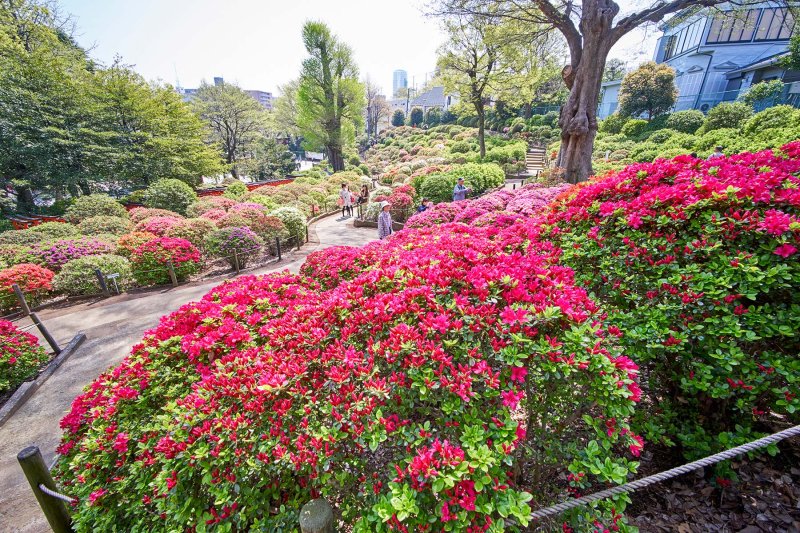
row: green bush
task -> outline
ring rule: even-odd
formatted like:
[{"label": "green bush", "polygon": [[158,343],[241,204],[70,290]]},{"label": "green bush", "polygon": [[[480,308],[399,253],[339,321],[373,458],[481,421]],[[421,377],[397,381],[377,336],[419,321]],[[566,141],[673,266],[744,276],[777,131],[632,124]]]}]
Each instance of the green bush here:
[{"label": "green bush", "polygon": [[663,143],[669,140],[677,133],[676,130],[668,129],[664,129],[655,132],[648,136],[647,141],[654,143]]},{"label": "green bush", "polygon": [[701,131],[703,133],[724,128],[739,128],[753,113],[752,107],[740,102],[723,102],[711,109],[707,115]]},{"label": "green bush", "polygon": [[5,245],[24,246],[47,240],[43,235],[34,232],[29,229],[24,230],[16,230],[0,233],[0,245]]},{"label": "green bush", "polygon": [[453,189],[456,183],[456,178],[448,174],[433,174],[426,177],[422,183],[420,189],[420,195],[431,200],[435,203],[447,202],[452,201],[453,193]]},{"label": "green bush", "polygon": [[241,200],[249,191],[246,185],[237,179],[236,181],[228,185],[224,191],[223,196],[234,200]]},{"label": "green bush", "polygon": [[36,226],[31,227],[24,231],[34,235],[38,235],[40,240],[64,239],[78,236],[82,233],[76,225],[60,222],[47,222]]},{"label": "green bush", "polygon": [[101,215],[114,216],[124,218],[128,218],[128,214],[126,210],[119,202],[107,195],[103,194],[90,194],[92,195],[82,196],[76,199],[73,204],[68,207],[63,217],[70,223],[77,224],[85,219]]},{"label": "green bush", "polygon": [[[98,294],[102,292],[95,270],[99,269],[105,276],[112,274],[120,274],[115,280],[120,291],[127,289],[133,284],[133,278],[130,263],[126,258],[116,255],[106,254],[104,255],[88,256],[72,260],[66,263],[53,279],[54,289],[58,292],[73,296]],[[113,290],[114,282],[108,280],[109,289]]]},{"label": "green bush", "polygon": [[194,190],[184,182],[176,179],[160,179],[152,184],[145,190],[144,197],[144,203],[147,207],[170,210],[185,216],[189,205],[197,201],[197,196]]},{"label": "green bush", "polygon": [[450,147],[450,153],[466,153],[477,150],[477,146],[467,141],[458,141],[453,143]]},{"label": "green bush", "polygon": [[199,249],[203,248],[206,236],[217,229],[216,223],[206,218],[189,218],[183,220],[166,230],[166,236],[169,237],[184,239],[191,243]]},{"label": "green bush", "polygon": [[633,138],[638,137],[643,134],[646,130],[648,123],[646,120],[638,119],[630,119],[622,126],[621,131],[622,134],[629,138]]},{"label": "green bush", "polygon": [[702,126],[706,118],[700,110],[686,110],[676,112],[670,115],[666,122],[666,127],[680,132],[693,134]]},{"label": "green bush", "polygon": [[284,224],[290,236],[300,239],[301,241],[305,239],[306,231],[306,218],[301,211],[293,207],[281,207],[269,213],[270,215],[279,218]]},{"label": "green bush", "polygon": [[741,98],[743,102],[750,106],[767,105],[774,103],[775,99],[779,97],[783,91],[784,85],[783,81],[779,80],[772,80],[770,81],[763,81],[751,86],[744,94]]},{"label": "green bush", "polygon": [[121,235],[127,233],[132,229],[132,225],[129,219],[105,215],[98,215],[100,216],[91,217],[81,221],[78,227],[79,232],[84,235],[93,235],[104,234]]},{"label": "green bush", "polygon": [[794,108],[788,105],[780,105],[768,108],[754,115],[743,124],[742,129],[745,135],[752,136],[759,134],[763,134],[766,130],[782,128],[797,125],[800,121],[800,110]]},{"label": "green bush", "polygon": [[706,132],[699,136],[695,147],[698,152],[709,152],[717,146],[728,146],[728,145],[732,139],[736,139],[740,134],[738,129],[732,128],[722,128],[720,129],[716,129]]}]

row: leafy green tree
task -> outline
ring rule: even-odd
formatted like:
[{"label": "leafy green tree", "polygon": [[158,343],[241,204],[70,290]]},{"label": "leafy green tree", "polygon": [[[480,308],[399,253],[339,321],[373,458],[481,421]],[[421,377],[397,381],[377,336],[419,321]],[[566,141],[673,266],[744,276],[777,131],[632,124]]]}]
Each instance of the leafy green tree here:
[{"label": "leafy green tree", "polygon": [[772,80],[770,81],[762,81],[751,86],[744,94],[741,98],[748,105],[762,108],[769,105],[774,105],[775,100],[781,95],[785,84],[780,80]]},{"label": "leafy green tree", "polygon": [[302,35],[304,45],[309,56],[303,63],[297,95],[298,124],[308,144],[325,147],[331,165],[334,171],[344,170],[343,150],[345,146],[354,142],[355,132],[360,129],[364,108],[364,89],[358,78],[358,71],[351,48],[337,38],[324,23],[309,21],[304,25]]},{"label": "leafy green tree", "polygon": [[660,64],[650,61],[643,64],[623,78],[619,95],[619,113],[624,116],[637,116],[646,114],[648,121],[669,111],[675,103],[677,96],[677,89],[675,85],[675,69],[665,64]]},{"label": "leafy green tree", "polygon": [[409,125],[414,127],[418,126],[422,124],[424,119],[424,113],[422,109],[418,107],[414,107],[411,111],[409,119]]},{"label": "leafy green tree", "polygon": [[624,78],[627,72],[626,62],[615,58],[607,61],[603,73],[603,80],[604,82],[620,80]]},{"label": "leafy green tree", "polygon": [[793,36],[791,37],[789,45],[789,55],[784,58],[782,62],[782,66],[787,69],[796,70],[800,70],[800,32],[795,31]]},{"label": "leafy green tree", "polygon": [[427,110],[425,114],[425,123],[429,126],[435,126],[441,123],[442,113],[441,109],[435,107]]},{"label": "leafy green tree", "polygon": [[402,111],[398,109],[393,113],[391,122],[392,126],[396,127],[403,126],[405,122],[405,115]]},{"label": "leafy green tree", "polygon": [[228,166],[232,175],[239,178],[239,161],[244,158],[267,121],[266,111],[258,102],[236,85],[227,82],[217,85],[211,85],[203,82],[191,102],[195,111],[207,124],[212,132],[210,141],[219,147],[224,161]]},{"label": "leafy green tree", "polygon": [[247,175],[253,179],[258,180],[264,180],[270,178],[284,178],[296,169],[294,154],[281,144],[274,139],[266,136],[261,136],[253,143],[252,150],[252,156],[244,162],[244,168]]}]

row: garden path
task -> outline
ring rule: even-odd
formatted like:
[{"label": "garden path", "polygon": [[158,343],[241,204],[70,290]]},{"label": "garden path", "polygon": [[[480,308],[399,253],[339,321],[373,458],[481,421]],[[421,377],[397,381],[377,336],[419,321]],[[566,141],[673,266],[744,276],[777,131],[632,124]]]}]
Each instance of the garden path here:
[{"label": "garden path", "polygon": [[[59,421],[69,410],[73,399],[83,388],[109,367],[118,364],[129,351],[130,347],[142,338],[145,331],[156,326],[160,317],[191,301],[197,300],[225,278],[218,278],[170,289],[131,295],[126,294],[95,302],[81,304],[64,309],[43,310],[38,314],[61,346],[65,345],[77,331],[84,331],[88,339],[78,350],[0,429],[0,532],[48,532],[48,525],[17,463],[16,454],[27,445],[38,445],[48,465],[52,462],[60,436]],[[285,255],[282,262],[246,273],[259,274],[288,269],[296,273],[309,253],[337,245],[360,246],[377,238],[377,230],[353,227],[352,220],[332,216],[320,220],[309,228],[310,242],[301,249]]]}]

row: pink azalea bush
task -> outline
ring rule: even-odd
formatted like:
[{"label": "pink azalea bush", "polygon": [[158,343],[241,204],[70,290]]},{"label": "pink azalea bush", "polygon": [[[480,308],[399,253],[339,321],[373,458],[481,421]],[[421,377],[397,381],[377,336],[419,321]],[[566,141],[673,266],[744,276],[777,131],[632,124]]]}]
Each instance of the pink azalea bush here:
[{"label": "pink azalea bush", "polygon": [[18,298],[13,289],[14,284],[18,285],[24,294],[29,304],[34,305],[53,289],[52,282],[55,273],[51,270],[35,264],[22,263],[0,270],[0,309],[4,310],[16,308],[20,305]]},{"label": "pink azalea bush", "polygon": [[64,264],[72,260],[92,255],[100,255],[113,253],[116,247],[114,243],[100,238],[92,237],[81,237],[72,239],[63,239],[32,244],[28,252],[34,258],[35,262],[57,272]]},{"label": "pink azalea bush", "polygon": [[[186,529],[198,525],[239,530],[296,530],[299,508],[318,495],[331,500],[353,531],[464,531],[501,525],[511,531],[529,528],[531,507],[556,503],[574,490],[621,482],[635,467],[642,440],[629,429],[627,421],[639,396],[636,365],[616,350],[616,337],[602,326],[597,306],[573,283],[571,270],[555,265],[555,248],[528,253],[524,247],[539,232],[535,225],[519,224],[489,239],[487,230],[456,224],[403,233],[360,249],[336,248],[312,254],[300,275],[281,273],[226,282],[198,301],[162,319],[120,366],[102,375],[76,401],[62,424],[66,434],[60,447],[59,478],[77,498],[75,529]],[[578,527],[613,521],[609,506],[572,513],[569,520]]]},{"label": "pink azalea bush", "polygon": [[171,261],[178,281],[183,281],[199,270],[201,257],[197,248],[188,241],[184,239],[168,237],[160,237],[142,244],[131,253],[130,259],[133,276],[137,283],[144,286],[166,284],[172,281],[168,270],[168,261]]},{"label": "pink azalea bush", "polygon": [[155,216],[144,219],[137,223],[135,227],[135,231],[140,232],[146,232],[154,234],[160,237],[164,237],[173,229],[183,224],[184,218],[177,215],[175,216]]},{"label": "pink azalea bush", "polygon": [[37,338],[33,335],[19,329],[11,322],[4,320],[0,320],[0,394],[11,391],[26,380],[35,375],[40,367],[50,358],[40,345]]},{"label": "pink azalea bush", "polygon": [[175,212],[164,209],[140,207],[136,207],[129,211],[130,220],[136,225],[146,219],[158,216],[159,217],[164,217],[183,218],[182,216]]}]

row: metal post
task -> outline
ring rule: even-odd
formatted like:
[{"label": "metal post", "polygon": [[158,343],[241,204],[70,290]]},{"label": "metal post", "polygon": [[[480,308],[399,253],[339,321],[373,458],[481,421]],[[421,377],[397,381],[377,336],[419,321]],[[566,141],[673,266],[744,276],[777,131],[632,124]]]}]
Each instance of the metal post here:
[{"label": "metal post", "polygon": [[168,259],[167,264],[167,265],[172,284],[172,285],[176,287],[178,286],[178,282],[177,278],[172,261]]},{"label": "metal post", "polygon": [[334,519],[332,507],[326,500],[319,498],[311,501],[302,507],[300,514],[300,529],[302,533],[334,533]]},{"label": "metal post", "polygon": [[234,263],[234,267],[237,275],[240,273],[240,264],[239,260],[238,251],[234,249],[233,254]]},{"label": "metal post", "polygon": [[54,338],[47,329],[34,312],[30,312],[29,316],[47,342],[56,354],[60,354],[61,350],[58,344]]},{"label": "metal post", "polygon": [[18,284],[12,284],[12,288],[16,295],[19,301],[24,314],[24,316],[29,316],[31,312],[23,293]]},{"label": "metal post", "polygon": [[275,237],[276,242],[277,256],[279,262],[281,259],[281,248],[280,237],[278,236]]},{"label": "metal post", "polygon": [[111,296],[105,277],[100,269],[95,269],[94,272],[99,282],[101,290],[104,296],[109,297]]},{"label": "metal post", "polygon": [[50,526],[55,533],[67,533],[73,531],[71,518],[63,501],[46,494],[39,488],[40,484],[55,492],[56,486],[37,446],[31,446],[22,450],[17,456],[19,463]]}]

